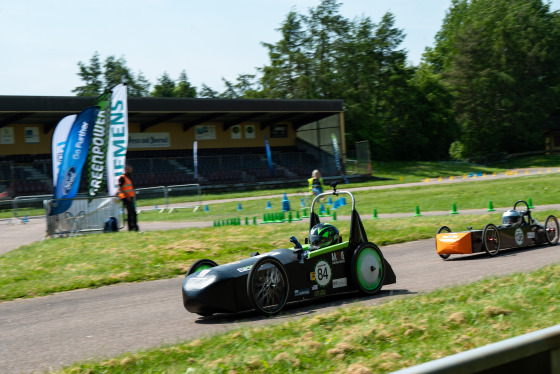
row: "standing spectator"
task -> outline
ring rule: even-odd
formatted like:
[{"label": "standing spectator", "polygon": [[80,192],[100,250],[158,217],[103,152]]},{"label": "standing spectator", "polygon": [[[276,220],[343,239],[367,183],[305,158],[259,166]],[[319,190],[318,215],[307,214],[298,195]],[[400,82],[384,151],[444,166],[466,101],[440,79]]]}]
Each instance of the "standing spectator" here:
[{"label": "standing spectator", "polygon": [[118,195],[127,211],[128,229],[130,231],[138,231],[137,218],[135,203],[135,194],[133,184],[131,178],[132,173],[133,169],[131,165],[126,165],[124,174],[121,175],[118,180]]},{"label": "standing spectator", "polygon": [[319,171],[320,170],[313,170],[311,177],[311,178],[308,179],[310,192],[315,196],[316,196],[324,191],[324,185],[323,180]]}]

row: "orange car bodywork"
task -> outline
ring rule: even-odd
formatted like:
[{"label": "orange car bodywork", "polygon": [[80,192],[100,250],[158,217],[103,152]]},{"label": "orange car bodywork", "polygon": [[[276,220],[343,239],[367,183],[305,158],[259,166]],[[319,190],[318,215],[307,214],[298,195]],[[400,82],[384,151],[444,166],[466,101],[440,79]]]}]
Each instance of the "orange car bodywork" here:
[{"label": "orange car bodywork", "polygon": [[438,254],[472,254],[472,245],[471,232],[459,232],[457,233],[441,233],[436,235],[436,246]]}]

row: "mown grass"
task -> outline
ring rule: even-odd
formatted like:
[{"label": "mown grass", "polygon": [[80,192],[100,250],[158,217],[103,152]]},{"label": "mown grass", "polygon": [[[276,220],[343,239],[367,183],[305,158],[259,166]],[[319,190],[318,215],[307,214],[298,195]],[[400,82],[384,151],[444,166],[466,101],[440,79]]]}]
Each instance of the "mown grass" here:
[{"label": "mown grass", "polygon": [[[474,181],[457,183],[441,183],[383,189],[377,189],[353,192],[355,197],[358,211],[363,215],[372,216],[375,208],[378,214],[389,213],[414,213],[417,205],[421,211],[450,211],[455,203],[458,210],[487,208],[491,200],[494,207],[511,208],[517,200],[531,200],[533,205],[560,204],[560,173],[545,173],[540,175],[496,179],[491,176]],[[255,217],[260,220],[266,212],[282,212],[283,195],[277,197],[243,201],[235,201],[209,204],[207,212],[203,206],[196,210],[190,209],[165,210],[143,209],[139,217],[139,221],[213,221],[239,217],[244,223],[246,216],[250,222]],[[292,211],[292,217],[296,218],[296,211],[301,211],[301,195],[287,195]],[[336,209],[337,215],[349,215],[351,208],[350,200],[346,194],[338,197],[346,197],[347,205]],[[322,203],[325,209],[332,210],[333,205],[328,205],[328,199],[324,199]],[[339,190],[345,190],[345,186],[339,186]],[[271,209],[267,209],[267,203],[270,203]],[[321,206],[315,206],[317,211]],[[237,209],[241,203],[241,210]]]},{"label": "mown grass", "polygon": [[417,296],[407,297],[375,306],[355,306],[265,327],[240,329],[227,333],[124,355],[99,361],[79,363],[63,369],[58,373],[168,373],[214,373],[337,373],[354,374],[385,373],[499,341],[560,323],[560,263],[531,273],[511,275],[499,278],[490,278],[465,286],[448,288]]},{"label": "mown grass", "polygon": [[[209,258],[221,264],[245,258],[255,251],[262,253],[278,248],[290,247],[289,237],[295,235],[302,243],[308,231],[308,222],[301,221],[289,223],[265,224],[156,231],[97,234],[45,240],[21,247],[0,256],[0,300],[11,300],[16,298],[31,297],[75,289],[98,287],[111,284],[169,278],[184,274],[193,262],[202,258]],[[482,227],[490,222],[500,223],[500,213],[480,215],[430,216],[382,219],[364,219],[363,223],[370,240],[380,246],[414,240],[433,238],[439,227],[445,225],[456,231],[464,230],[469,226]],[[344,239],[349,235],[349,220],[335,222]],[[536,217],[543,221],[550,212],[542,211]]]}]

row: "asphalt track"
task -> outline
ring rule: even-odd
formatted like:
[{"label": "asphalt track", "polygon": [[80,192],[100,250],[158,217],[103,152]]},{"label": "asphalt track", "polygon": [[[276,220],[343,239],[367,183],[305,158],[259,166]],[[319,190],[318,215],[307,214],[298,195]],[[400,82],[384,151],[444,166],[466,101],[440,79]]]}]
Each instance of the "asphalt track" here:
[{"label": "asphalt track", "polygon": [[[447,286],[470,283],[489,276],[536,270],[546,265],[560,262],[560,246],[545,246],[529,249],[501,251],[495,258],[481,254],[462,256],[452,256],[446,261],[441,260],[435,252],[433,239],[381,247],[382,251],[397,275],[397,283],[383,288],[381,293],[372,297],[359,297],[353,294],[324,299],[318,302],[305,302],[288,305],[284,313],[274,318],[264,318],[251,312],[234,315],[219,315],[205,318],[185,312],[181,298],[181,277],[171,279],[111,286],[96,289],[71,291],[48,296],[0,303],[0,372],[8,374],[37,372],[51,370],[83,360],[105,358],[124,353],[213,334],[239,327],[275,323],[325,312],[343,306],[356,303],[375,304],[399,297],[421,293]],[[5,251],[26,243],[41,240],[44,228],[43,219],[31,219],[28,223],[0,225],[0,242]],[[142,223],[142,230],[159,230],[170,226],[166,223]],[[176,223],[174,228],[210,224]],[[558,205],[537,207],[535,211],[547,209],[560,209]],[[486,212],[482,209],[462,213]],[[449,214],[449,212],[430,212],[430,214]]]}]

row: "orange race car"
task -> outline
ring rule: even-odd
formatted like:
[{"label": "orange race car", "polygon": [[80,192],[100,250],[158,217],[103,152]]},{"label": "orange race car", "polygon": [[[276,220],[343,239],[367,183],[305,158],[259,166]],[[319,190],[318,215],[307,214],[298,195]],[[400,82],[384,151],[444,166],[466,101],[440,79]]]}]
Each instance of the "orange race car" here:
[{"label": "orange race car", "polygon": [[[495,256],[500,249],[519,248],[544,244],[555,245],[559,240],[559,224],[557,218],[553,215],[547,216],[544,225],[531,216],[528,203],[520,199],[514,204],[513,209],[505,212],[502,217],[502,224],[498,226],[490,223],[481,230],[473,230],[469,226],[468,231],[452,232],[448,226],[442,226],[438,231],[436,237],[436,246],[437,254],[445,260],[452,254],[468,254],[485,252],[490,256]],[[527,210],[521,211],[516,209],[519,203],[526,204]]]}]

